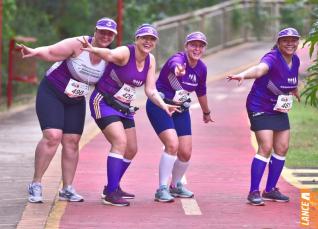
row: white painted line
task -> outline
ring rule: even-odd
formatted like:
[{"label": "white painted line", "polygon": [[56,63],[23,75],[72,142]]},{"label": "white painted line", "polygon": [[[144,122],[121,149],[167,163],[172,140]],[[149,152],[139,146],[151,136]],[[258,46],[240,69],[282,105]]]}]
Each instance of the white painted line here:
[{"label": "white painted line", "polygon": [[190,198],[188,199],[181,199],[182,206],[185,213],[185,215],[202,215],[202,213],[195,199]]},{"label": "white painted line", "polygon": [[216,100],[220,101],[225,99],[229,96],[226,94],[217,94],[219,95],[215,95],[214,98]]},{"label": "white painted line", "polygon": [[198,103],[193,103],[192,105],[191,103],[190,109],[196,109],[200,108],[200,104]]},{"label": "white painted line", "polygon": [[244,92],[247,91],[247,87],[243,86],[239,86],[241,87],[234,88],[233,91],[233,92],[238,93]]}]

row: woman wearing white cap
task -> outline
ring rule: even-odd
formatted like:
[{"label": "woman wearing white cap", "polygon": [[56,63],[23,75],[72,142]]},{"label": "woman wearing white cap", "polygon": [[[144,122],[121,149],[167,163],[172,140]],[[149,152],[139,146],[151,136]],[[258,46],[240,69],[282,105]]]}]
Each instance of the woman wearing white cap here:
[{"label": "woman wearing white cap", "polygon": [[82,44],[89,47],[82,49],[96,54],[100,56],[109,63],[103,76],[97,84],[93,93],[90,99],[91,114],[107,140],[111,144],[111,148],[107,158],[107,184],[104,188],[103,195],[103,203],[116,206],[129,206],[129,202],[125,199],[133,199],[135,195],[123,191],[119,185],[120,181],[137,152],[137,142],[134,115],[136,108],[130,105],[135,98],[136,88],[145,85],[145,93],[160,109],[169,116],[177,109],[177,106],[167,104],[163,101],[155,87],[156,78],[155,71],[156,62],[154,57],[150,52],[155,48],[158,38],[158,34],[155,28],[148,24],[143,24],[135,31],[135,43],[130,45],[117,47],[116,49],[95,48],[86,43]]},{"label": "woman wearing white cap", "polygon": [[[43,176],[56,152],[58,145],[62,143],[62,173],[63,187],[59,193],[60,200],[65,200],[75,202],[83,202],[83,197],[76,193],[75,189],[71,186],[73,181],[78,162],[79,152],[79,141],[83,131],[85,116],[85,100],[84,96],[88,94],[89,90],[89,85],[95,84],[103,74],[107,64],[103,59],[92,53],[84,52],[82,49],[81,36],[66,39],[52,45],[35,48],[31,48],[24,45],[19,45],[23,58],[35,57],[45,61],[55,62],[46,73],[39,86],[36,101],[36,112],[39,120],[43,135],[36,148],[35,153],[35,169],[32,183],[28,186],[29,202],[36,203],[43,203],[41,181]],[[84,36],[93,47],[108,47],[112,42],[117,33],[116,28],[117,26],[115,21],[109,18],[102,18],[97,21],[94,36]]]},{"label": "woman wearing white cap", "polygon": [[[257,153],[253,159],[251,167],[251,181],[250,190],[247,198],[249,203],[253,205],[264,205],[264,200],[283,202],[288,202],[289,198],[281,193],[276,186],[284,165],[285,160],[289,145],[290,131],[288,112],[292,106],[293,94],[300,101],[297,87],[298,83],[298,74],[300,62],[298,57],[295,53],[298,47],[300,35],[295,28],[285,28],[278,33],[277,37],[276,44],[272,50],[263,56],[259,64],[248,69],[239,74],[227,76],[228,80],[237,80],[241,84],[244,79],[255,79],[253,86],[247,98],[246,106],[251,125],[251,130],[255,132],[258,148]],[[266,166],[269,161],[269,171],[265,190],[260,195],[260,182]]]},{"label": "woman wearing white cap", "polygon": [[[195,194],[185,188],[181,180],[188,167],[192,151],[192,143],[191,120],[189,111],[190,101],[190,93],[195,91],[202,110],[202,118],[205,123],[213,122],[211,117],[206,94],[206,85],[207,69],[201,58],[204,53],[207,42],[205,35],[200,32],[194,32],[187,35],[185,42],[185,51],[176,53],[167,60],[161,71],[156,85],[157,89],[161,94],[165,102],[171,104],[180,106],[181,112],[175,113],[170,117],[159,108],[158,106],[148,99],[146,107],[148,117],[154,129],[164,146],[164,151],[161,157],[159,168],[159,187],[155,194],[155,201],[164,202],[173,202],[175,197],[192,198]],[[172,178],[170,186],[168,188],[168,180],[172,173]]]}]

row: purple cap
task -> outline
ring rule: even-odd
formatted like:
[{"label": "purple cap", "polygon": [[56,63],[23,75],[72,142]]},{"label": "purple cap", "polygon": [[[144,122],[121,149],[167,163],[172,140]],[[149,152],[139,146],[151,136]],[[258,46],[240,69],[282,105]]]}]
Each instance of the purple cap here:
[{"label": "purple cap", "polygon": [[185,44],[186,44],[191,41],[200,41],[206,44],[205,45],[209,44],[208,43],[205,35],[201,32],[197,31],[198,32],[193,32],[187,35],[186,38]]},{"label": "purple cap", "polygon": [[158,33],[157,31],[152,25],[148,24],[142,24],[142,25],[138,27],[135,33],[135,37],[137,38],[138,37],[149,35],[155,37],[157,39],[159,39]]},{"label": "purple cap", "polygon": [[108,30],[114,32],[117,36],[117,23],[112,19],[104,17],[104,18],[99,19],[96,24],[96,29],[103,30]]},{"label": "purple cap", "polygon": [[283,29],[279,32],[277,36],[277,40],[282,37],[295,37],[300,38],[300,36],[297,30],[293,28],[286,28],[284,29]]}]

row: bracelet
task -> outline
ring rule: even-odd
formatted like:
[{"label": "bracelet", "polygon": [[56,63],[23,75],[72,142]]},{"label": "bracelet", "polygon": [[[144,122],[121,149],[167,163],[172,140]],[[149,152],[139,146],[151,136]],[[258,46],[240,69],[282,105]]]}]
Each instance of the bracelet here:
[{"label": "bracelet", "polygon": [[203,115],[210,115],[211,111],[207,111],[209,112],[203,112]]}]

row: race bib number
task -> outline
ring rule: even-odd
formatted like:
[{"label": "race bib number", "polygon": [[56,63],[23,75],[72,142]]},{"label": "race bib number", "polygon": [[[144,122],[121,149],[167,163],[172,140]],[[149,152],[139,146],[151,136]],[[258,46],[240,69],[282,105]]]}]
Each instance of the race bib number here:
[{"label": "race bib number", "polygon": [[124,84],[119,91],[115,94],[114,95],[115,98],[122,102],[126,103],[130,103],[135,99],[136,95],[136,91],[135,87],[129,86],[131,85]]},{"label": "race bib number", "polygon": [[89,92],[89,86],[88,84],[76,81],[77,80],[70,79],[70,80],[67,85],[64,92],[68,97],[72,98],[84,96],[88,94]]},{"label": "race bib number", "polygon": [[173,99],[173,102],[177,103],[175,104],[179,104],[183,103],[189,99],[189,92],[188,92],[184,90],[177,90],[175,93],[175,95]]},{"label": "race bib number", "polygon": [[279,95],[277,101],[276,106],[275,104],[274,110],[282,112],[288,112],[292,107],[293,99],[292,95]]}]

